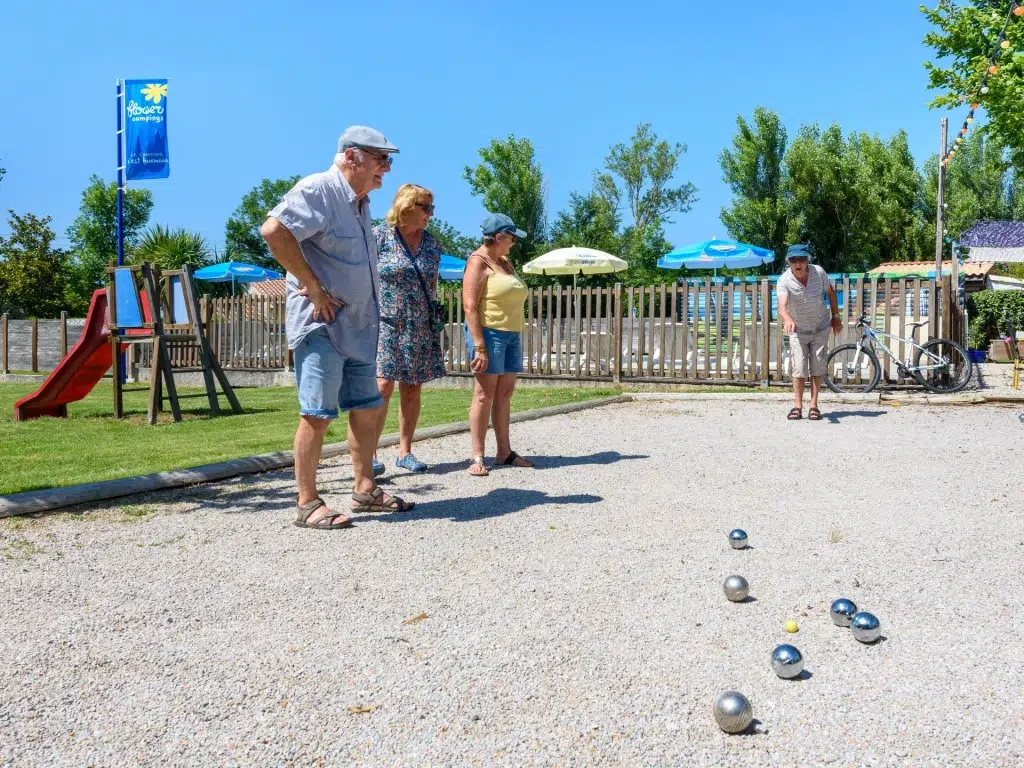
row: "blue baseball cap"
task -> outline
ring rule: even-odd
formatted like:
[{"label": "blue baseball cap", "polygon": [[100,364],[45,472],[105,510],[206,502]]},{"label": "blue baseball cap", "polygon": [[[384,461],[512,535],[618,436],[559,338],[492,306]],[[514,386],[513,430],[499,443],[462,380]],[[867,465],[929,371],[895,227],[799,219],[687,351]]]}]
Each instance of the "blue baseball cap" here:
[{"label": "blue baseball cap", "polygon": [[372,128],[358,125],[347,128],[340,136],[338,142],[338,153],[344,152],[347,148],[361,148],[379,150],[389,153],[399,153],[399,149],[388,141],[382,133]]},{"label": "blue baseball cap", "polygon": [[484,219],[481,225],[482,232],[486,236],[492,236],[502,232],[511,234],[517,238],[522,239],[527,237],[527,233],[517,228],[514,222],[509,216],[502,214],[491,214]]},{"label": "blue baseball cap", "polygon": [[794,244],[787,249],[786,260],[788,261],[794,259],[806,259],[810,262],[812,259],[808,244]]}]

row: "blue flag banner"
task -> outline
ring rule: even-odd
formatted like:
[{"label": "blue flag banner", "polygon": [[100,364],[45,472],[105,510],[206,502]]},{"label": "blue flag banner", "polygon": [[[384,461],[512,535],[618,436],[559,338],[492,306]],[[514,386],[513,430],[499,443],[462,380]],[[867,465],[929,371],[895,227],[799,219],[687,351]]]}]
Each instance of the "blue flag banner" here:
[{"label": "blue flag banner", "polygon": [[169,161],[167,131],[167,118],[168,86],[167,79],[127,80],[125,84],[125,130],[126,180],[138,180],[164,178],[169,177]]}]

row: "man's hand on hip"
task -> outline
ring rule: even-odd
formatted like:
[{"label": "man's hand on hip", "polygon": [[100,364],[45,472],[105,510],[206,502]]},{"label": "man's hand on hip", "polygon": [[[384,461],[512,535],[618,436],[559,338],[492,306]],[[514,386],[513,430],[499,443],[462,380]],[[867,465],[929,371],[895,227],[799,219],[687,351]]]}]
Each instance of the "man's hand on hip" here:
[{"label": "man's hand on hip", "polygon": [[335,318],[335,310],[343,308],[345,304],[326,292],[317,282],[309,286],[304,286],[297,291],[298,295],[306,296],[314,306],[313,317],[314,321],[332,323]]}]

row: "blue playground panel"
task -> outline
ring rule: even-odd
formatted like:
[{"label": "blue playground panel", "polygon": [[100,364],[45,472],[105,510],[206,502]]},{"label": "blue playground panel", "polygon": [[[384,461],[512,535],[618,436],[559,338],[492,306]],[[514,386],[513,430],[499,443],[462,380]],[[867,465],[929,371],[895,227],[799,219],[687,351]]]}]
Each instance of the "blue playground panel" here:
[{"label": "blue playground panel", "polygon": [[184,295],[183,282],[181,276],[176,275],[169,277],[169,281],[171,296],[171,316],[168,321],[171,324],[188,324],[190,321],[185,299]]},{"label": "blue playground panel", "polygon": [[132,271],[127,268],[119,268],[114,271],[114,279],[116,299],[116,312],[117,326],[122,329],[137,328],[143,328],[143,315],[138,293]]}]

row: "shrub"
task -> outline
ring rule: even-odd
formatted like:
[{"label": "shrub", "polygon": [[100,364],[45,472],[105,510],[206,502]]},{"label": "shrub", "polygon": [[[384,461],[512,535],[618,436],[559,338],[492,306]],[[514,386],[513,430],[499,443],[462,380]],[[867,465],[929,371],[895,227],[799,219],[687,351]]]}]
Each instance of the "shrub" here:
[{"label": "shrub", "polygon": [[1015,290],[1009,291],[984,290],[971,295],[969,301],[970,324],[969,345],[972,349],[986,349],[990,340],[1000,336],[1005,332],[1004,315],[1009,314],[1010,319],[1018,330],[1024,330],[1024,291]]}]

